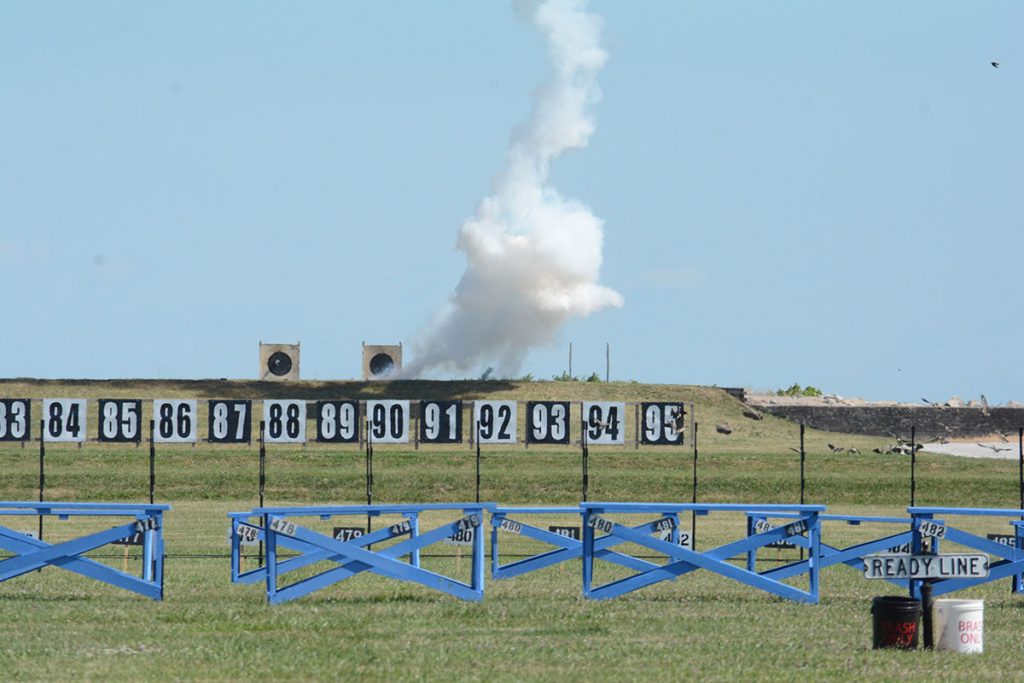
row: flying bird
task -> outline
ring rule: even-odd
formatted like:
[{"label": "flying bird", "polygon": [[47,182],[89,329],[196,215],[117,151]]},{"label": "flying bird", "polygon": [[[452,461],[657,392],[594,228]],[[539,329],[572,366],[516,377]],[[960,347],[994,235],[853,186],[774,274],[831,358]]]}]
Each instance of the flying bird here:
[{"label": "flying bird", "polygon": [[999,68],[1000,64],[999,62],[993,61],[991,62],[991,66],[995,68]]}]

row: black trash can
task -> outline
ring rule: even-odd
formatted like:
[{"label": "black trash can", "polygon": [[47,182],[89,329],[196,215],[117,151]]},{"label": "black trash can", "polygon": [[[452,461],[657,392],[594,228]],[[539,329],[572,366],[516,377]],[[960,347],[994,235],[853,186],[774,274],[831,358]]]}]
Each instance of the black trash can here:
[{"label": "black trash can", "polygon": [[886,648],[917,649],[920,629],[919,623],[922,611],[921,601],[901,596],[884,596],[873,598],[871,610],[873,617],[873,649]]}]

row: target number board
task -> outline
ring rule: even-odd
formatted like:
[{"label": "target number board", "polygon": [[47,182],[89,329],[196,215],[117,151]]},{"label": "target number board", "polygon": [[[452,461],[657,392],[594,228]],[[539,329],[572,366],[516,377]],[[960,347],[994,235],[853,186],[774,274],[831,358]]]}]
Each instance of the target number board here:
[{"label": "target number board", "polygon": [[687,424],[687,408],[685,403],[655,402],[643,402],[641,406],[641,443],[645,445],[682,445],[685,441],[685,435]]},{"label": "target number board", "polygon": [[409,400],[367,400],[366,405],[366,417],[368,425],[368,439],[375,443],[408,443],[409,437],[408,425],[409,421]]},{"label": "target number board", "polygon": [[87,420],[86,399],[43,399],[44,422],[44,437],[47,442],[84,442],[86,438],[86,424]]},{"label": "target number board", "polygon": [[154,399],[153,404],[153,418],[154,422],[153,439],[155,443],[195,443],[197,439],[197,400]]},{"label": "target number board", "polygon": [[31,429],[31,399],[0,399],[0,441],[25,441],[30,439]]},{"label": "target number board", "polygon": [[102,442],[139,442],[141,438],[141,400],[99,399],[98,403],[99,409],[98,440]]},{"label": "target number board", "polygon": [[568,444],[570,439],[569,428],[569,402],[545,401],[532,401],[527,403],[527,442],[541,444]]},{"label": "target number board", "polygon": [[625,443],[625,430],[624,426],[625,408],[625,402],[583,402],[582,411],[587,442],[591,444],[602,445],[620,445]]},{"label": "target number board", "polygon": [[301,400],[263,400],[264,439],[265,443],[304,443],[306,439],[306,402]]},{"label": "target number board", "polygon": [[317,401],[316,408],[317,440],[322,442],[337,443],[356,443],[359,439],[360,417],[360,406],[357,400],[341,400],[339,401]]},{"label": "target number board", "polygon": [[462,401],[457,400],[420,401],[419,440],[424,443],[462,443],[463,409]]},{"label": "target number board", "polygon": [[213,443],[246,443],[251,441],[252,429],[251,419],[252,409],[252,402],[248,400],[210,400],[208,404],[208,440]]},{"label": "target number board", "polygon": [[484,444],[515,444],[517,440],[517,402],[510,400],[498,400],[496,401],[474,401],[473,418],[478,442]]}]

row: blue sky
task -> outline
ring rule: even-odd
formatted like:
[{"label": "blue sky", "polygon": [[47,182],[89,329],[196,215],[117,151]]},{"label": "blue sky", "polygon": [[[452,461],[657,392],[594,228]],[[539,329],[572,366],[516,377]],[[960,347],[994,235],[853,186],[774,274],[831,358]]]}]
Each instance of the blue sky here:
[{"label": "blue sky", "polygon": [[[301,341],[303,378],[350,378],[359,375],[360,342],[412,344],[453,290],[466,265],[456,235],[500,170],[512,131],[529,116],[533,93],[551,74],[542,39],[508,2],[437,2],[5,3],[0,6],[0,282],[6,303],[0,345],[0,377],[256,377],[257,341]],[[563,196],[584,202],[605,224],[602,283],[622,293],[626,305],[568,322],[555,346],[533,350],[521,370],[544,379],[565,369],[568,343],[573,341],[575,374],[604,373],[605,342],[611,343],[612,378],[774,388],[797,382],[844,395],[911,400],[986,395],[991,403],[1024,398],[1024,374],[1018,360],[1024,219],[1024,48],[1024,4],[1014,2],[594,2],[609,59],[598,78],[603,98],[592,110],[597,127],[589,145],[554,162],[551,182]]]}]

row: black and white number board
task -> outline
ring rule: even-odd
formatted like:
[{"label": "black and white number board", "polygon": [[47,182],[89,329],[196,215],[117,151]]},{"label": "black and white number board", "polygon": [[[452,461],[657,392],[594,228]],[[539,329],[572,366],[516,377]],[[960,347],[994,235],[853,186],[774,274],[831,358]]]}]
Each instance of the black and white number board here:
[{"label": "black and white number board", "polygon": [[25,441],[30,440],[31,428],[31,399],[0,399],[0,441]]},{"label": "black and white number board", "polygon": [[569,402],[545,401],[532,401],[527,403],[527,442],[543,444],[566,444],[570,443],[569,424]]},{"label": "black and white number board", "polygon": [[155,443],[195,443],[197,439],[197,400],[154,399],[153,404],[153,413],[154,427],[153,438]]},{"label": "black and white number board", "polygon": [[643,402],[641,406],[641,443],[645,445],[683,445],[688,424],[687,417],[689,413],[685,403],[656,402]]},{"label": "black and white number board", "polygon": [[45,422],[44,435],[45,440],[49,442],[82,442],[86,441],[87,427],[86,399],[43,399],[43,417]]},{"label": "black and white number board", "polygon": [[549,525],[547,530],[557,535],[579,541],[581,539],[581,526],[565,525]]},{"label": "black and white number board", "polygon": [[517,440],[517,402],[512,400],[497,400],[495,401],[474,401],[473,418],[473,429],[477,431],[475,437],[483,444],[515,444]]},{"label": "black and white number board", "polygon": [[221,400],[215,399],[208,402],[208,440],[213,443],[245,443],[251,441],[252,430],[251,417],[252,402],[248,400]]},{"label": "black and white number board", "polygon": [[625,426],[624,422],[625,410],[625,402],[583,402],[582,411],[587,443],[597,445],[620,445],[625,443]]},{"label": "black and white number board", "polygon": [[409,437],[409,400],[367,400],[366,405],[366,419],[368,423],[368,439],[374,443],[408,443]]},{"label": "black and white number board", "polygon": [[141,442],[141,400],[105,399],[98,399],[98,440],[102,442]]},{"label": "black and white number board", "polygon": [[359,441],[360,418],[359,402],[354,400],[344,400],[342,401],[319,401],[316,405],[317,440],[321,442],[340,443],[355,443]]},{"label": "black and white number board", "polygon": [[343,542],[349,542],[362,537],[365,533],[365,529],[360,527],[341,526],[343,527],[333,527],[332,534],[334,539]]},{"label": "black and white number board", "polygon": [[263,400],[264,443],[304,443],[306,439],[306,403],[302,400]]},{"label": "black and white number board", "polygon": [[462,443],[463,411],[462,400],[444,400],[442,401],[420,401],[419,440],[424,443]]}]

